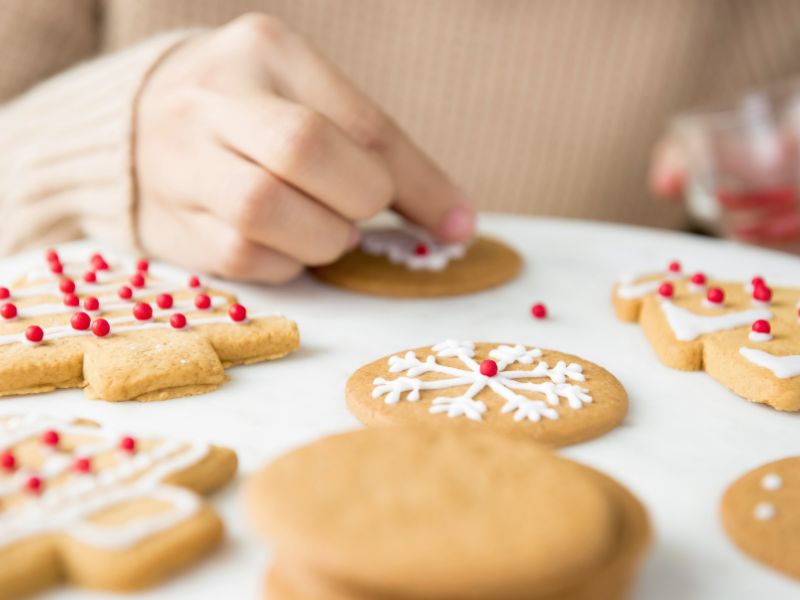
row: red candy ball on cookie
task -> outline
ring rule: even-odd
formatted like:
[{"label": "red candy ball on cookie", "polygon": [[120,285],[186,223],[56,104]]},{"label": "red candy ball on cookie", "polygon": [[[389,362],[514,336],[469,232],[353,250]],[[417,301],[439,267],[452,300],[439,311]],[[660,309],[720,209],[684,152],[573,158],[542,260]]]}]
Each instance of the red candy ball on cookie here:
[{"label": "red candy ball on cookie", "polygon": [[420,243],[415,246],[414,250],[414,254],[418,256],[425,256],[429,254],[429,248],[426,244],[422,243]]},{"label": "red candy ball on cookie", "polygon": [[46,250],[45,255],[45,259],[49,262],[60,262],[59,255],[55,249],[50,248]]},{"label": "red candy ball on cookie", "polygon": [[661,297],[668,298],[672,297],[674,293],[674,285],[669,282],[664,282],[660,284],[658,289],[658,293]]},{"label": "red candy ball on cookie", "polygon": [[237,303],[230,306],[228,312],[231,319],[235,322],[242,322],[246,320],[247,316],[247,312],[246,308],[242,305]]},{"label": "red candy ball on cookie", "polygon": [[44,332],[41,327],[36,325],[32,325],[27,327],[25,331],[25,338],[30,342],[34,343],[38,343],[42,341],[44,336]]},{"label": "red candy ball on cookie", "polygon": [[90,263],[95,270],[106,270],[109,268],[107,263],[103,257],[100,253],[94,253],[90,258]]},{"label": "red candy ball on cookie", "polygon": [[87,271],[83,276],[83,278],[84,282],[89,283],[96,283],[97,279],[97,276],[95,271]]},{"label": "red candy ball on cookie", "polygon": [[186,317],[181,313],[176,313],[170,316],[170,324],[173,328],[178,329],[182,329],[186,327],[187,321]]},{"label": "red candy ball on cookie", "polygon": [[93,312],[100,310],[100,304],[98,298],[91,296],[85,298],[83,302],[84,309],[88,311]]},{"label": "red candy ball on cookie", "polygon": [[50,266],[50,271],[55,274],[62,274],[63,272],[63,266],[60,262],[56,261],[54,261],[50,263],[49,268]]},{"label": "red candy ball on cookie", "polygon": [[110,325],[108,321],[101,318],[94,321],[91,326],[92,332],[95,336],[99,337],[103,337],[107,336],[110,332]]},{"label": "red candy ball on cookie", "polygon": [[682,268],[680,262],[676,260],[672,260],[668,265],[668,268],[669,272],[674,273],[680,273]]},{"label": "red candy ball on cookie", "polygon": [[75,284],[73,280],[65,277],[60,280],[59,284],[59,288],[61,292],[66,294],[69,293],[74,293],[75,289]]},{"label": "red candy ball on cookie", "polygon": [[170,309],[173,305],[173,298],[171,294],[164,293],[157,295],[155,300],[158,307],[162,309]]},{"label": "red candy ball on cookie", "polygon": [[755,301],[767,303],[771,301],[772,295],[772,291],[769,287],[764,284],[758,286],[754,286],[753,291],[753,297]]},{"label": "red candy ball on cookie", "polygon": [[15,456],[10,451],[4,451],[0,453],[0,468],[5,471],[10,472],[15,470],[17,465]]},{"label": "red candy ball on cookie", "polygon": [[480,365],[480,373],[487,377],[494,377],[498,372],[498,366],[495,361],[490,359],[485,359]]},{"label": "red candy ball on cookie", "polygon": [[531,308],[531,314],[534,318],[539,319],[545,319],[548,315],[546,306],[542,303],[535,303]]},{"label": "red candy ball on cookie", "polygon": [[144,273],[148,272],[149,268],[149,262],[145,259],[141,259],[137,261],[136,266],[136,270],[142,273]]},{"label": "red candy ball on cookie", "polygon": [[136,319],[142,321],[146,321],[152,318],[153,312],[152,308],[150,304],[145,302],[137,302],[133,308],[133,314]]},{"label": "red candy ball on cookie", "polygon": [[199,278],[196,276],[191,276],[188,280],[188,286],[191,288],[197,288],[201,287],[201,283]]},{"label": "red candy ball on cookie", "polygon": [[63,304],[68,307],[79,307],[80,303],[79,297],[73,293],[66,293],[63,297]]},{"label": "red candy ball on cookie", "polygon": [[8,320],[16,318],[18,312],[16,306],[12,303],[4,303],[0,308],[0,315],[4,319]]},{"label": "red candy ball on cookie", "polygon": [[32,476],[27,479],[25,484],[25,488],[27,492],[37,494],[41,492],[44,486],[43,480],[37,476]]},{"label": "red candy ball on cookie", "polygon": [[0,287],[0,299],[8,299],[10,296],[10,292],[8,288],[4,287]]},{"label": "red candy ball on cookie", "polygon": [[754,276],[751,280],[751,286],[754,288],[765,285],[765,280],[763,277],[759,276]]},{"label": "red candy ball on cookie", "polygon": [[699,272],[692,275],[690,281],[694,284],[699,286],[705,285],[707,280],[705,274]]},{"label": "red candy ball on cookie", "polygon": [[133,296],[133,292],[131,288],[127,286],[121,286],[118,291],[118,295],[121,299],[126,300],[130,300]]},{"label": "red candy ball on cookie", "polygon": [[142,288],[145,286],[146,282],[144,275],[140,273],[135,273],[137,274],[132,275],[129,280],[132,286],[136,288]]},{"label": "red candy ball on cookie", "polygon": [[708,289],[706,297],[709,302],[713,304],[723,304],[725,296],[724,291],[720,288],[715,287]]},{"label": "red candy ball on cookie", "polygon": [[211,299],[208,295],[203,293],[198,293],[195,298],[194,303],[197,308],[201,310],[206,310],[211,308]]},{"label": "red candy ball on cookie", "polygon": [[767,334],[771,333],[771,325],[767,320],[759,319],[753,323],[751,328],[753,332]]},{"label": "red candy ball on cookie", "polygon": [[79,457],[74,460],[73,465],[73,470],[79,473],[90,473],[92,466],[90,458],[86,457]]},{"label": "red candy ball on cookie", "polygon": [[47,430],[42,434],[41,438],[41,442],[46,446],[55,447],[59,445],[60,441],[60,436],[58,432],[54,430]]},{"label": "red candy ball on cookie", "polygon": [[120,439],[119,448],[124,451],[130,453],[134,453],[136,450],[136,441],[133,437],[129,436],[125,436]]},{"label": "red candy ball on cookie", "polygon": [[83,331],[88,330],[91,324],[91,320],[88,314],[84,312],[80,312],[73,314],[70,320],[71,325],[73,329]]}]

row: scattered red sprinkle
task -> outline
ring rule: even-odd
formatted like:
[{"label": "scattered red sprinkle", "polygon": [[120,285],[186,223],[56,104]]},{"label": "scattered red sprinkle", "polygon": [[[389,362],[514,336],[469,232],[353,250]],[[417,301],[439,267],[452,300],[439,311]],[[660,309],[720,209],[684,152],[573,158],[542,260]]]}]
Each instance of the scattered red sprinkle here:
[{"label": "scattered red sprinkle", "polygon": [[769,302],[772,297],[772,289],[765,285],[761,285],[759,286],[755,286],[753,290],[753,298],[760,302]]},{"label": "scattered red sprinkle", "polygon": [[126,452],[133,453],[136,451],[136,441],[133,437],[129,436],[125,436],[120,439],[119,445],[120,449]]},{"label": "scattered red sprinkle", "polygon": [[17,315],[17,310],[16,306],[12,303],[4,303],[0,308],[0,314],[4,319],[9,320],[15,318]]},{"label": "scattered red sprinkle", "polygon": [[10,297],[10,292],[8,288],[4,287],[0,287],[0,299],[6,299]]},{"label": "scattered red sprinkle", "polygon": [[148,272],[149,268],[149,262],[145,259],[141,259],[137,261],[136,266],[137,271],[144,273]]},{"label": "scattered red sprinkle", "polygon": [[231,319],[236,322],[240,322],[244,321],[247,317],[247,312],[246,308],[242,305],[237,303],[230,306],[228,313]]},{"label": "scattered red sprinkle", "polygon": [[97,280],[97,276],[95,271],[87,271],[83,276],[83,280],[87,283],[96,283]]},{"label": "scattered red sprinkle", "polygon": [[542,303],[535,303],[531,308],[531,313],[534,318],[539,319],[543,319],[547,317],[547,310],[546,306]]},{"label": "scattered red sprinkle", "polygon": [[42,434],[41,438],[41,442],[46,445],[54,447],[59,445],[60,441],[60,436],[58,432],[54,430],[47,430]]},{"label": "scattered red sprinkle", "polygon": [[704,273],[699,272],[694,274],[691,277],[691,282],[696,285],[705,285],[706,281],[706,277]]},{"label": "scattered red sprinkle", "polygon": [[170,309],[173,305],[173,297],[169,294],[164,293],[157,295],[156,299],[156,303],[159,308],[164,309]]},{"label": "scattered red sprinkle", "polygon": [[43,488],[43,481],[40,477],[36,476],[31,476],[26,480],[25,487],[28,492],[37,494],[41,492]]},{"label": "scattered red sprinkle", "polygon": [[203,293],[200,293],[196,295],[194,303],[197,308],[203,310],[209,309],[211,306],[211,299],[208,295]]},{"label": "scattered red sprinkle", "polygon": [[188,286],[191,288],[199,288],[201,285],[200,279],[196,276],[190,276],[188,280]]},{"label": "scattered red sprinkle", "polygon": [[131,288],[127,286],[121,286],[118,291],[118,296],[124,300],[128,300],[132,298],[133,292]]},{"label": "scattered red sprinkle", "polygon": [[144,275],[141,273],[137,273],[132,275],[129,280],[132,286],[138,288],[144,288],[146,281]]},{"label": "scattered red sprinkle", "polygon": [[50,263],[50,269],[52,273],[57,274],[62,274],[63,272],[63,266],[60,262],[54,261]]},{"label": "scattered red sprinkle", "polygon": [[17,465],[15,456],[11,452],[7,451],[0,452],[0,468],[6,471],[14,471]]},{"label": "scattered red sprinkle", "polygon": [[73,293],[65,293],[63,296],[63,305],[70,307],[76,307],[80,305],[80,301],[78,296]]},{"label": "scattered red sprinkle", "polygon": [[676,260],[670,262],[668,266],[668,270],[673,273],[680,273],[682,268],[680,262]]},{"label": "scattered red sprinkle", "polygon": [[110,330],[110,325],[107,320],[101,318],[96,320],[92,323],[91,327],[93,334],[99,337],[104,337],[109,334]]},{"label": "scattered red sprinkle", "polygon": [[65,277],[60,280],[59,284],[59,288],[61,292],[65,293],[73,293],[75,290],[75,284],[73,280]]},{"label": "scattered red sprinkle", "polygon": [[90,473],[92,466],[90,458],[86,457],[79,457],[74,460],[73,465],[73,470],[80,473]]},{"label": "scattered red sprinkle", "polygon": [[87,313],[83,312],[78,312],[73,315],[70,319],[71,326],[76,330],[88,330],[91,324],[91,319]]},{"label": "scattered red sprinkle", "polygon": [[31,342],[38,343],[42,341],[44,334],[42,328],[36,325],[30,325],[25,331],[25,338]]},{"label": "scattered red sprinkle", "polygon": [[142,321],[146,321],[152,318],[153,311],[151,305],[146,302],[136,302],[133,308],[133,314],[136,319]]},{"label": "scattered red sprinkle", "polygon": [[771,328],[770,323],[766,320],[761,319],[755,321],[752,325],[752,331],[758,333],[764,333],[768,334],[771,332]]},{"label": "scattered red sprinkle", "polygon": [[85,298],[83,302],[84,309],[91,312],[97,312],[100,308],[100,304],[98,298],[91,296]]},{"label": "scattered red sprinkle", "polygon": [[185,316],[181,313],[176,313],[170,316],[170,324],[173,328],[178,329],[183,329],[186,325],[187,321]]},{"label": "scattered red sprinkle", "polygon": [[485,376],[490,377],[494,377],[498,371],[498,367],[496,361],[489,359],[485,359],[480,365],[480,373]]},{"label": "scattered red sprinkle", "polygon": [[725,298],[724,291],[720,288],[713,287],[709,289],[706,296],[708,301],[714,304],[722,304]]},{"label": "scattered red sprinkle", "polygon": [[420,243],[415,246],[414,251],[415,255],[419,256],[423,256],[428,255],[429,251],[429,247],[425,244],[424,243]]},{"label": "scattered red sprinkle", "polygon": [[60,261],[59,256],[56,250],[51,248],[47,249],[45,253],[45,257],[48,262],[53,262]]},{"label": "scattered red sprinkle", "polygon": [[664,282],[659,286],[658,291],[659,295],[666,298],[672,297],[674,293],[674,285],[669,282]]}]

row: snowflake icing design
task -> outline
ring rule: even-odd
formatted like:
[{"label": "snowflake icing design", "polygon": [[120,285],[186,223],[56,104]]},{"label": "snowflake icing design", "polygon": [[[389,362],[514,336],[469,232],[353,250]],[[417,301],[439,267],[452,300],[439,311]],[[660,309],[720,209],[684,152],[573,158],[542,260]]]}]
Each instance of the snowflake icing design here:
[{"label": "snowflake icing design", "polygon": [[[585,377],[579,364],[560,361],[552,368],[544,361],[538,362],[532,370],[505,370],[512,364],[530,365],[543,354],[540,350],[519,345],[500,345],[489,351],[489,357],[497,362],[497,374],[492,376],[482,375],[479,364],[474,360],[475,346],[473,342],[448,340],[432,347],[437,356],[430,355],[421,361],[412,350],[401,356],[395,355],[389,358],[389,371],[393,373],[405,372],[405,376],[388,380],[381,377],[374,379],[372,398],[384,397],[385,404],[394,404],[400,401],[404,392],[409,402],[418,402],[422,390],[439,390],[461,386],[470,386],[461,396],[440,396],[433,399],[430,412],[434,414],[446,413],[450,417],[464,416],[469,419],[479,421],[487,410],[486,404],[475,397],[487,387],[506,400],[501,413],[514,413],[514,421],[528,420],[538,422],[543,418],[555,420],[560,416],[555,409],[564,398],[571,409],[579,409],[593,400],[588,390],[568,381],[585,382]],[[437,363],[437,358],[454,357],[460,359],[464,369]],[[435,373],[447,376],[437,380],[422,380],[417,377],[425,373]],[[518,393],[514,390],[540,393],[545,399],[533,399]],[[534,378],[550,379],[543,382],[519,381]]]}]

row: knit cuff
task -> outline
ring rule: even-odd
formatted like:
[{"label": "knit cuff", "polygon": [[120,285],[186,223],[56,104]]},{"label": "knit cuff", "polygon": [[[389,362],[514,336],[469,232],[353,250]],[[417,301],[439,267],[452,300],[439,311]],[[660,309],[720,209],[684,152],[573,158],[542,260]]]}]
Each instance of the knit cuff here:
[{"label": "knit cuff", "polygon": [[180,30],[156,36],[128,49],[81,64],[38,85],[0,109],[0,218],[3,234],[0,238],[0,254],[76,238],[85,235],[111,244],[123,250],[134,250],[137,244],[133,214],[135,199],[134,158],[134,130],[137,99],[147,77],[169,52],[196,31]]}]

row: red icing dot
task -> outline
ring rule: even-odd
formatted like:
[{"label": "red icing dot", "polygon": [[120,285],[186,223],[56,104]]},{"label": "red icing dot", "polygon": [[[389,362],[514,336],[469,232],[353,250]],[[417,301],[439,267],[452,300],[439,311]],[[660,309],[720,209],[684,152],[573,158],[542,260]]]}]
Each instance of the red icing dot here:
[{"label": "red icing dot", "polygon": [[756,276],[751,279],[751,284],[753,288],[754,288],[765,285],[765,281],[763,277],[760,276]]},{"label": "red icing dot", "polygon": [[119,446],[120,449],[126,452],[133,453],[136,451],[136,441],[133,437],[129,436],[125,436],[120,439]]},{"label": "red icing dot", "polygon": [[694,274],[691,277],[691,282],[696,285],[705,285],[706,281],[706,277],[704,273],[699,272]]},{"label": "red icing dot", "polygon": [[424,256],[428,254],[429,252],[429,248],[426,244],[422,243],[420,243],[415,246],[414,251],[415,255],[420,256]]},{"label": "red icing dot", "polygon": [[769,302],[772,297],[772,289],[763,284],[754,287],[753,292],[753,298],[758,301],[763,302]]},{"label": "red icing dot", "polygon": [[196,276],[190,276],[188,280],[188,286],[191,288],[199,288],[201,285],[200,279]]},{"label": "red icing dot", "polygon": [[157,295],[156,299],[156,303],[159,308],[164,309],[170,309],[173,305],[173,299],[172,295],[164,293],[166,294],[161,294]]},{"label": "red icing dot", "polygon": [[14,471],[16,468],[16,458],[11,452],[7,451],[3,451],[0,455],[0,468],[6,471]]},{"label": "red icing dot", "polygon": [[107,320],[101,318],[96,320],[92,323],[91,327],[93,334],[99,337],[104,337],[109,334],[110,330],[110,325]]},{"label": "red icing dot", "polygon": [[130,282],[133,287],[140,288],[144,287],[146,281],[144,275],[140,273],[136,273],[130,277]]},{"label": "red icing dot", "polygon": [[63,273],[63,265],[59,262],[55,261],[50,263],[50,268],[51,272],[55,274],[59,274]]},{"label": "red icing dot", "polygon": [[145,273],[148,272],[149,268],[149,262],[145,259],[141,259],[137,261],[136,266],[137,271]]},{"label": "red icing dot", "polygon": [[47,430],[42,434],[41,438],[41,442],[46,445],[54,447],[59,445],[60,441],[60,436],[58,432],[54,430]]},{"label": "red icing dot", "polygon": [[10,292],[8,288],[4,287],[0,287],[0,299],[6,299],[10,297]]},{"label": "red icing dot", "polygon": [[752,325],[752,331],[758,333],[764,333],[768,334],[771,332],[771,328],[770,323],[766,320],[761,319],[755,321]]},{"label": "red icing dot", "polygon": [[72,293],[67,293],[63,295],[63,305],[70,307],[75,307],[79,306],[80,302],[79,298],[76,294]]},{"label": "red icing dot", "polygon": [[547,317],[547,310],[546,306],[542,303],[535,303],[531,308],[531,313],[534,318],[539,319],[543,319]]},{"label": "red icing dot", "polygon": [[60,291],[66,294],[69,293],[73,293],[75,290],[75,284],[73,280],[69,278],[62,278],[59,284]]},{"label": "red icing dot", "polygon": [[92,466],[90,458],[84,457],[79,457],[74,460],[73,465],[73,470],[80,473],[90,473]]},{"label": "red icing dot", "polygon": [[240,322],[244,321],[247,317],[247,312],[246,308],[242,305],[237,303],[230,306],[228,313],[231,319],[236,322]]},{"label": "red icing dot", "polygon": [[187,321],[185,316],[181,313],[176,313],[170,316],[170,324],[173,328],[178,329],[183,329],[186,325]]},{"label": "red icing dot", "polygon": [[27,479],[25,484],[25,488],[28,492],[33,493],[40,493],[42,490],[44,485],[43,481],[40,477],[36,476],[32,476]]},{"label": "red icing dot", "polygon": [[70,320],[71,326],[76,330],[88,330],[91,324],[91,320],[88,314],[84,312],[79,312],[72,315]]},{"label": "red icing dot", "polygon": [[197,308],[203,310],[209,309],[211,306],[211,299],[208,295],[203,293],[200,293],[196,295],[194,303]]},{"label": "red icing dot", "polygon": [[668,266],[668,270],[673,273],[680,273],[681,271],[681,264],[679,261],[675,260],[670,262]]},{"label": "red icing dot", "polygon": [[128,300],[132,298],[133,294],[132,289],[127,286],[121,286],[118,291],[118,296],[124,300]]},{"label": "red icing dot", "polygon": [[45,253],[45,257],[48,262],[55,262],[60,260],[57,252],[55,249],[49,248],[51,249],[47,249]]},{"label": "red icing dot", "polygon": [[100,305],[98,298],[90,296],[85,298],[83,302],[84,309],[88,311],[92,312],[99,311]]},{"label": "red icing dot", "polygon": [[672,283],[668,282],[664,282],[659,286],[658,291],[659,295],[666,298],[672,297],[674,293],[674,287]]},{"label": "red icing dot", "polygon": [[715,304],[723,304],[725,296],[724,291],[720,288],[714,287],[709,289],[706,296],[708,301]]},{"label": "red icing dot", "polygon": [[489,359],[485,359],[480,365],[480,373],[485,376],[492,377],[496,375],[498,371],[498,367],[496,361]]},{"label": "red icing dot", "polygon": [[91,256],[90,261],[91,265],[93,266],[95,270],[106,270],[109,268],[107,263],[101,254],[96,253]]},{"label": "red icing dot", "polygon": [[30,325],[25,331],[25,335],[26,339],[32,342],[37,343],[42,341],[44,334],[42,328],[36,325]]},{"label": "red icing dot", "polygon": [[138,320],[145,321],[151,319],[153,313],[152,308],[150,304],[145,302],[137,302],[133,308],[133,313],[134,317]]},{"label": "red icing dot", "polygon": [[3,318],[8,320],[17,317],[17,310],[16,306],[12,303],[4,303],[0,308],[0,314]]},{"label": "red icing dot", "polygon": [[83,280],[88,283],[95,283],[97,280],[96,272],[94,271],[87,271],[83,276]]}]

